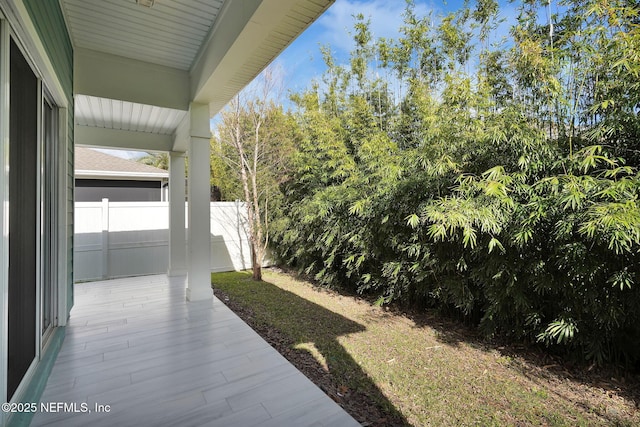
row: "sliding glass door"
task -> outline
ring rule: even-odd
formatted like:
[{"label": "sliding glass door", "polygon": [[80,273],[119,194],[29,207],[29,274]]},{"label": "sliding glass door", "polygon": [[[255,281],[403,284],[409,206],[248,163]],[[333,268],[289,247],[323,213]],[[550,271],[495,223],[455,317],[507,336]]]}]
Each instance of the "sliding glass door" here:
[{"label": "sliding glass door", "polygon": [[8,311],[8,354],[7,397],[11,398],[36,357],[37,335],[37,287],[38,255],[37,250],[38,228],[38,124],[38,109],[39,99],[38,80],[15,42],[10,40],[10,59],[9,166],[9,232]]},{"label": "sliding glass door", "polygon": [[42,181],[42,221],[41,250],[42,255],[41,303],[41,330],[43,346],[50,335],[56,320],[56,306],[57,295],[56,291],[58,256],[57,247],[58,231],[57,227],[58,193],[58,125],[57,109],[45,94],[42,105],[42,164],[43,168]]}]

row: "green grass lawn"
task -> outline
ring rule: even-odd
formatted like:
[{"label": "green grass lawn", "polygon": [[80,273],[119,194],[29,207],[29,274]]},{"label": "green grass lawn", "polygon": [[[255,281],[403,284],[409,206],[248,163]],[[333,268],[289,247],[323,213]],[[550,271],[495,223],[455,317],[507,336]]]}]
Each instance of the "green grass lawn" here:
[{"label": "green grass lawn", "polygon": [[472,332],[453,322],[433,316],[426,315],[417,320],[374,306],[363,300],[320,289],[286,274],[265,271],[263,282],[252,282],[249,272],[212,274],[213,287],[222,291],[235,303],[250,310],[255,324],[275,329],[290,342],[290,347],[312,354],[319,369],[328,371],[346,392],[352,390],[369,396],[377,405],[390,413],[397,411],[406,424],[416,426],[439,425],[640,425],[640,412],[633,401],[615,384],[622,385],[622,378],[595,385],[573,379],[569,374],[563,375],[561,370],[544,367],[516,356],[509,356],[481,342]]}]

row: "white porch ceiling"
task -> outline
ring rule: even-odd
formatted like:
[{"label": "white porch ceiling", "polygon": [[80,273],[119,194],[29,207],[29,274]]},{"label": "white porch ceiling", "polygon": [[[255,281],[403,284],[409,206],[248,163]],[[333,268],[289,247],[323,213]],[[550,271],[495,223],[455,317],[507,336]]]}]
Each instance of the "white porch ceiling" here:
[{"label": "white porch ceiling", "polygon": [[92,127],[166,135],[172,135],[180,123],[187,115],[186,111],[134,103],[126,101],[109,99],[83,95],[75,95],[75,120],[77,125]]},{"label": "white porch ceiling", "polygon": [[135,0],[61,0],[74,47],[103,52],[184,70],[190,69],[202,45],[214,24],[223,5],[223,0],[156,0],[154,6],[150,8],[138,5]]},{"label": "white porch ceiling", "polygon": [[125,148],[129,144],[140,149],[167,151],[186,151],[186,139],[179,132],[192,103],[208,105],[210,115],[216,114],[331,4],[335,0],[156,0],[152,8],[137,5],[136,0],[59,0],[61,5],[74,49],[74,81],[76,144]]}]

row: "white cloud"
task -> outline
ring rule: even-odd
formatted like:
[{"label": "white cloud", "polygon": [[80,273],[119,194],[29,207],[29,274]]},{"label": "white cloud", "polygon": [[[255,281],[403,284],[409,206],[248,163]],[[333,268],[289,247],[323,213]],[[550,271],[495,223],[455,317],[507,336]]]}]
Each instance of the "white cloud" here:
[{"label": "white cloud", "polygon": [[[314,80],[320,83],[319,78],[326,69],[318,45],[328,45],[333,52],[337,64],[348,64],[348,54],[354,47],[353,36],[354,16],[360,13],[370,21],[370,28],[374,39],[382,37],[393,39],[400,35],[399,30],[403,23],[403,15],[406,5],[405,0],[337,0],[328,10],[279,57],[285,71],[284,75],[286,88],[294,92],[302,91]],[[464,4],[464,0],[448,0],[444,1],[426,0],[416,0],[415,13],[418,17],[427,17],[431,11],[435,23],[445,14],[456,10]],[[500,16],[505,20],[491,36],[489,43],[497,43],[504,37],[508,36],[510,27],[516,20],[518,6],[505,0],[500,0]],[[476,66],[473,57],[469,69],[473,70]]]},{"label": "white cloud", "polygon": [[[339,53],[349,53],[354,46],[353,35],[354,16],[361,13],[365,18],[370,20],[370,27],[374,40],[382,37],[389,38],[396,38],[400,35],[399,30],[403,23],[403,15],[406,5],[405,0],[337,0],[318,21],[318,26],[322,29],[319,38],[323,44],[327,44],[335,51]],[[416,0],[415,13],[418,17],[426,17],[431,11],[435,20],[463,5],[461,1],[453,0],[446,2],[433,2],[433,0]],[[490,42],[499,42],[503,37],[508,37],[510,28],[516,21],[516,17],[518,13],[518,6],[505,0],[500,0],[500,17],[503,21],[493,33]]]},{"label": "white cloud", "polygon": [[[370,29],[375,40],[382,37],[393,38],[399,36],[399,29],[403,23],[403,14],[406,5],[404,0],[337,0],[319,20],[319,24],[324,27],[323,42],[329,44],[332,49],[347,52],[351,50],[354,44],[352,36],[349,34],[353,32],[354,16],[361,13],[365,18],[370,20]],[[435,7],[422,3],[416,4],[416,16],[424,16]]]}]

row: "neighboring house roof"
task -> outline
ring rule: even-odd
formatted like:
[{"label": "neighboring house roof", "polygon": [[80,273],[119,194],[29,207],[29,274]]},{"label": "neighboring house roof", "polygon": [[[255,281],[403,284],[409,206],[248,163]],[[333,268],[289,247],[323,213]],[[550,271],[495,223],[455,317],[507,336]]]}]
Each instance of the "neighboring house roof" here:
[{"label": "neighboring house roof", "polygon": [[75,174],[76,178],[124,179],[137,180],[160,180],[168,178],[168,171],[147,165],[138,162],[117,157],[89,148],[75,146]]}]

